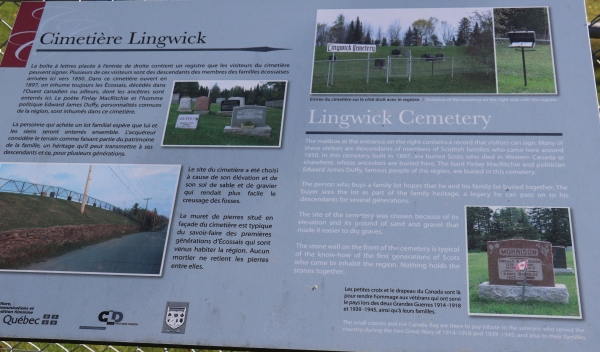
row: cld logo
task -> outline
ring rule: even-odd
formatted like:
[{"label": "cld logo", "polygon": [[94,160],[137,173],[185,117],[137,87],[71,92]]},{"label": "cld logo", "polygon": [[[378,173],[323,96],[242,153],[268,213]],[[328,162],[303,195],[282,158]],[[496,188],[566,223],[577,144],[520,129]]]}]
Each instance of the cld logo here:
[{"label": "cld logo", "polygon": [[108,325],[115,325],[115,323],[121,322],[123,319],[123,313],[115,311],[109,310],[111,311],[102,311],[98,316],[98,320],[101,322],[105,322],[107,326]]}]

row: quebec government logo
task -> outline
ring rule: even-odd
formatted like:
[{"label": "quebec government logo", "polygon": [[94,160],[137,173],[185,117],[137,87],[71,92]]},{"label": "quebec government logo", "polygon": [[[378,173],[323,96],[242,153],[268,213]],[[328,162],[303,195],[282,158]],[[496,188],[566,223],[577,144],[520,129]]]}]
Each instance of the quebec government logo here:
[{"label": "quebec government logo", "polygon": [[58,321],[59,315],[53,314],[45,314],[43,315],[43,319],[41,322],[42,325],[57,325]]},{"label": "quebec government logo", "polygon": [[184,334],[187,320],[187,316],[189,309],[189,302],[167,302],[165,314],[163,322],[163,326],[162,333],[169,333]]},{"label": "quebec government logo", "polygon": [[3,313],[1,320],[5,325],[37,325],[54,326],[58,324],[59,314],[47,314],[45,313],[41,316],[34,314],[34,307],[30,306],[24,306],[14,305],[8,302],[4,302],[0,301],[0,313]]},{"label": "quebec government logo", "polygon": [[85,325],[79,326],[79,329],[94,330],[106,330],[108,326],[137,326],[138,323],[127,322],[123,322],[124,317],[124,313],[117,311],[110,310],[106,311],[103,311],[98,314],[97,319],[101,323],[101,326],[91,325]]},{"label": "quebec government logo", "polygon": [[24,316],[26,315],[14,316],[9,314],[3,317],[2,322],[7,325],[57,325],[58,321],[59,315],[55,314],[43,314],[43,318]]}]

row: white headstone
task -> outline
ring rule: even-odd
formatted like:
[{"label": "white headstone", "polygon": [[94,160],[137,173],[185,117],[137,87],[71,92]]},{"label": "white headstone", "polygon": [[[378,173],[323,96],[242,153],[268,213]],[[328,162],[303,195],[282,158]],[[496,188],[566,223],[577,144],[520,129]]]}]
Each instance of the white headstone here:
[{"label": "white headstone", "polygon": [[240,102],[240,106],[245,106],[245,98],[243,97],[231,97],[227,99],[230,100],[239,100]]},{"label": "white headstone", "polygon": [[189,97],[182,97],[180,100],[180,102],[179,107],[177,111],[182,112],[191,112],[191,98]]},{"label": "white headstone", "polygon": [[175,128],[190,129],[197,129],[197,127],[199,120],[199,115],[197,114],[183,114],[178,116]]}]

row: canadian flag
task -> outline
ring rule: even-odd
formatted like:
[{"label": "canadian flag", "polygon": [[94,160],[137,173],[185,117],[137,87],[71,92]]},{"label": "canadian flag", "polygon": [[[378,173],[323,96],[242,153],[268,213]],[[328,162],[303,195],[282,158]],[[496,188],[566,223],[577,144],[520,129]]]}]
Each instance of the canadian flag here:
[{"label": "canadian flag", "polygon": [[519,271],[521,270],[525,270],[526,269],[528,264],[528,260],[525,260],[525,261],[515,264],[515,269]]}]

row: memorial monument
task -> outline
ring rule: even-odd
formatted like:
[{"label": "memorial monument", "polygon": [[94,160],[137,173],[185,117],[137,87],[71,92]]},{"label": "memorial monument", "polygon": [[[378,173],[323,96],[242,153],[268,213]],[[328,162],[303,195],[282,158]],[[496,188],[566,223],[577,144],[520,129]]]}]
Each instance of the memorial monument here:
[{"label": "memorial monument", "polygon": [[517,239],[510,239],[499,241],[488,241],[487,246],[489,282],[485,282],[479,285],[479,297],[502,302],[526,300],[534,300],[558,303],[569,303],[569,294],[565,284],[555,284],[552,248],[551,242]]}]

